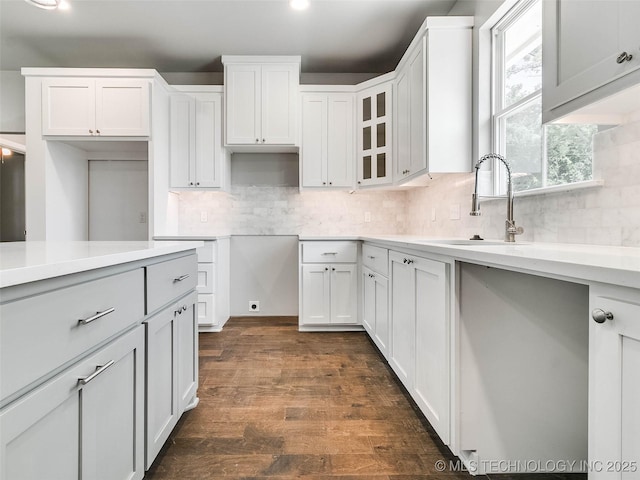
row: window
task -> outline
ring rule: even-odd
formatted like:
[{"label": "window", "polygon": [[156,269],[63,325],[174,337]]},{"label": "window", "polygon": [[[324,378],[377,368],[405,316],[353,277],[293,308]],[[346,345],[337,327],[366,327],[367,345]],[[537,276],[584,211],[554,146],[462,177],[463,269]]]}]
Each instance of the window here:
[{"label": "window", "polygon": [[[493,66],[492,126],[494,150],[504,156],[512,166],[514,191],[518,191],[583,181],[592,179],[592,138],[597,129],[597,125],[578,125],[568,124],[543,126],[541,122],[542,114],[541,96],[542,82],[542,0],[521,0],[492,28]],[[489,166],[494,172],[487,186],[496,196],[506,192],[506,171],[502,165]]]}]

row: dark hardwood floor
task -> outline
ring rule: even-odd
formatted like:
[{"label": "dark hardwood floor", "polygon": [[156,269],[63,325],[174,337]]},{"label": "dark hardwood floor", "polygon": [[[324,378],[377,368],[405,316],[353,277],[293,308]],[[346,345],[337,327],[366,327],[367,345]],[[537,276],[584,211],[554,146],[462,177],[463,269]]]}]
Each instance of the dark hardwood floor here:
[{"label": "dark hardwood floor", "polygon": [[[219,334],[200,334],[200,405],[185,414],[145,477],[152,480],[305,478],[311,480],[347,480],[351,479],[394,480],[428,479],[432,480],[485,479],[447,469],[439,473],[436,461],[456,461],[405,393],[385,361],[364,333],[298,333],[296,317],[259,318],[232,318]],[[543,475],[493,476],[505,480],[587,478],[581,475]]]}]

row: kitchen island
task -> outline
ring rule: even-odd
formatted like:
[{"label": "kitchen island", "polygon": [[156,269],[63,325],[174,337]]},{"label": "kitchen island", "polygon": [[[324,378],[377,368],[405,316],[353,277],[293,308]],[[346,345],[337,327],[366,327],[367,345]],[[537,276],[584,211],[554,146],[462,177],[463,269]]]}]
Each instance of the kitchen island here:
[{"label": "kitchen island", "polygon": [[85,478],[141,479],[184,411],[197,405],[197,377],[196,250],[202,242],[20,242],[0,245],[0,430],[0,479]]}]

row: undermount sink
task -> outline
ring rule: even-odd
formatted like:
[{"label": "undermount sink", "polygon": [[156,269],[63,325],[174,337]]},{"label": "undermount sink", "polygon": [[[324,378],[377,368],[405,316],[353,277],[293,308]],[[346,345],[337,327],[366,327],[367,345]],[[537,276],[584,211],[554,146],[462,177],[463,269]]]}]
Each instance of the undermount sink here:
[{"label": "undermount sink", "polygon": [[458,246],[463,245],[484,246],[495,245],[505,245],[509,244],[503,241],[489,240],[480,240],[462,239],[458,238],[456,239],[423,239],[419,241],[422,243],[443,244],[446,245],[454,245]]}]

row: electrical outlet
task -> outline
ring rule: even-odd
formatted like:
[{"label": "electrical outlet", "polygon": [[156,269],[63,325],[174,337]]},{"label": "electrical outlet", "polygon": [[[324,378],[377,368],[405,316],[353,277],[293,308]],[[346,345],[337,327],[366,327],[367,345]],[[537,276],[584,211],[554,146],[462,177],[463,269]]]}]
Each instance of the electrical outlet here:
[{"label": "electrical outlet", "polygon": [[436,221],[436,207],[432,207],[431,212],[431,221],[434,222]]},{"label": "electrical outlet", "polygon": [[451,205],[450,206],[450,219],[453,220],[460,220],[460,205],[458,204],[453,204]]},{"label": "electrical outlet", "polygon": [[147,216],[146,212],[140,212],[139,217],[139,223],[143,224],[146,223],[147,223]]},{"label": "electrical outlet", "polygon": [[260,310],[260,302],[258,301],[250,301],[249,304],[249,311],[254,312],[259,312]]},{"label": "electrical outlet", "polygon": [[368,223],[371,222],[371,212],[365,212],[364,215],[364,222]]},{"label": "electrical outlet", "polygon": [[207,211],[201,211],[200,217],[200,221],[203,223],[209,222],[208,221],[208,215]]}]

